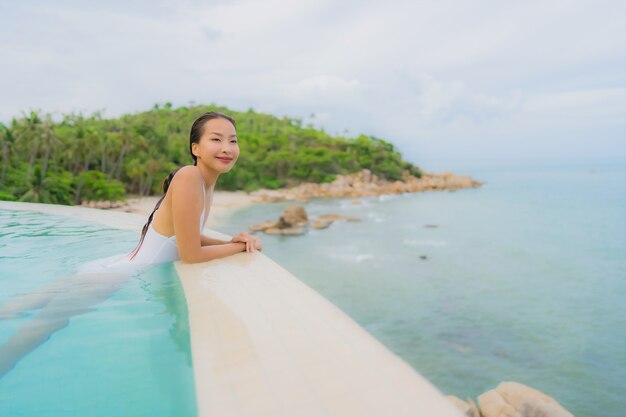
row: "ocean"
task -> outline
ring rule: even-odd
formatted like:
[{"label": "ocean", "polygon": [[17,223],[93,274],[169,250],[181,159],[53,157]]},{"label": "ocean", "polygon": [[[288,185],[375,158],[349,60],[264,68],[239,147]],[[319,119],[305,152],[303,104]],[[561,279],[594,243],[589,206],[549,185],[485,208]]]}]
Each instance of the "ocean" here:
[{"label": "ocean", "polygon": [[254,224],[280,217],[285,206],[302,203],[311,219],[327,212],[361,217],[361,222],[337,222],[324,230],[311,229],[303,236],[262,236],[265,253],[318,292],[330,300],[445,393],[472,399],[503,381],[518,381],[550,395],[576,416],[623,416],[626,380],[626,159],[609,158],[601,160],[458,161],[423,167],[428,171],[440,172],[446,170],[484,182],[481,188],[454,191],[439,191],[361,198],[361,204],[354,204],[351,199],[314,199],[306,203],[282,202],[253,206],[234,211],[219,231],[234,235]]}]

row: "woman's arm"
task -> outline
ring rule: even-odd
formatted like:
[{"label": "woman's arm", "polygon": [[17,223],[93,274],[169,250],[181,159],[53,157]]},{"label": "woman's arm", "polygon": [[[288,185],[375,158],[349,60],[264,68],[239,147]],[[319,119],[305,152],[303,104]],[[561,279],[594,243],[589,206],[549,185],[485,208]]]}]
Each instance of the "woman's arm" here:
[{"label": "woman's arm", "polygon": [[230,241],[226,241],[218,239],[211,238],[203,234],[201,236],[201,246],[220,245],[228,243],[230,243]]},{"label": "woman's arm", "polygon": [[172,193],[172,210],[173,222],[180,259],[185,263],[196,263],[224,257],[246,250],[246,243],[242,242],[220,244],[216,245],[202,246],[202,237],[199,227],[200,215],[203,208],[203,203],[199,188],[204,185],[201,177],[194,167],[186,167],[179,170],[172,180],[170,185]]}]

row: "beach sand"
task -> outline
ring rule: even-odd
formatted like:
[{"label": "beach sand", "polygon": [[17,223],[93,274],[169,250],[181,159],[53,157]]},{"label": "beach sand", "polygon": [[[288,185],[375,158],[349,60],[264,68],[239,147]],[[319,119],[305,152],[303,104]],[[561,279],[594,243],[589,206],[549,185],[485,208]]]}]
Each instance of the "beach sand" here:
[{"label": "beach sand", "polygon": [[[214,191],[213,200],[205,227],[211,229],[219,226],[226,217],[233,211],[250,205],[257,204],[261,202],[258,198],[249,194],[244,191]],[[132,198],[128,198],[125,205],[121,207],[106,209],[107,210],[121,211],[140,215],[148,217],[154,208],[160,196],[147,196],[149,197]]]}]

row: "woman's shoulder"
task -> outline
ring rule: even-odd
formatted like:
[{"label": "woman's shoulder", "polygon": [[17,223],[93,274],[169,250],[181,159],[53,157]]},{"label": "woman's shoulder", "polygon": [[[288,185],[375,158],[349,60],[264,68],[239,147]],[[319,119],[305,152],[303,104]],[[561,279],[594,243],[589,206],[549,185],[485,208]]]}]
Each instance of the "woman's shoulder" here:
[{"label": "woman's shoulder", "polygon": [[199,167],[192,165],[187,165],[180,168],[173,177],[171,185],[174,186],[179,186],[183,184],[188,186],[192,186],[200,184],[202,180],[199,171]]}]

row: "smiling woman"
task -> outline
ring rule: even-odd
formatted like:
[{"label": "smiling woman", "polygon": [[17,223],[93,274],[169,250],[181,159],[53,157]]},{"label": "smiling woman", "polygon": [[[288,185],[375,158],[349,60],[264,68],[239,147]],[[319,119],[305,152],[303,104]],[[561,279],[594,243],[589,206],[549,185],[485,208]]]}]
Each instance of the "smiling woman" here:
[{"label": "smiling woman", "polygon": [[[241,232],[229,242],[210,239],[201,235],[207,213],[206,207],[206,196],[208,188],[210,206],[215,185],[220,174],[227,173],[233,167],[239,155],[239,147],[237,138],[235,121],[231,117],[219,112],[209,112],[204,114],[193,123],[190,134],[189,150],[195,165],[180,168],[172,172],[164,182],[164,195],[157,203],[142,231],[140,242],[131,255],[130,260],[142,253],[141,249],[144,239],[148,240],[150,250],[143,250],[152,253],[156,250],[156,255],[150,255],[150,261],[172,260],[180,259],[184,262],[195,263],[223,257],[245,250],[251,252],[261,248],[260,239]],[[172,244],[170,239],[175,236],[176,244]],[[195,220],[199,219],[199,231]],[[200,187],[202,194],[197,192]]]},{"label": "smiling woman", "polygon": [[209,112],[202,115],[193,123],[190,134],[190,153],[195,163],[175,170],[165,179],[163,186],[164,193],[143,227],[139,242],[133,251],[87,262],[78,266],[76,273],[59,279],[41,291],[16,297],[0,305],[0,315],[11,317],[32,309],[41,309],[40,313],[32,320],[25,324],[0,347],[0,377],[14,367],[17,362],[48,339],[50,335],[67,325],[70,318],[90,310],[93,305],[101,303],[115,293],[132,277],[158,264],[179,260],[185,263],[196,263],[225,257],[242,251],[253,252],[262,250],[261,239],[243,232],[228,241],[211,238],[202,234],[218,177],[231,169],[239,156],[235,120],[223,113]]}]

